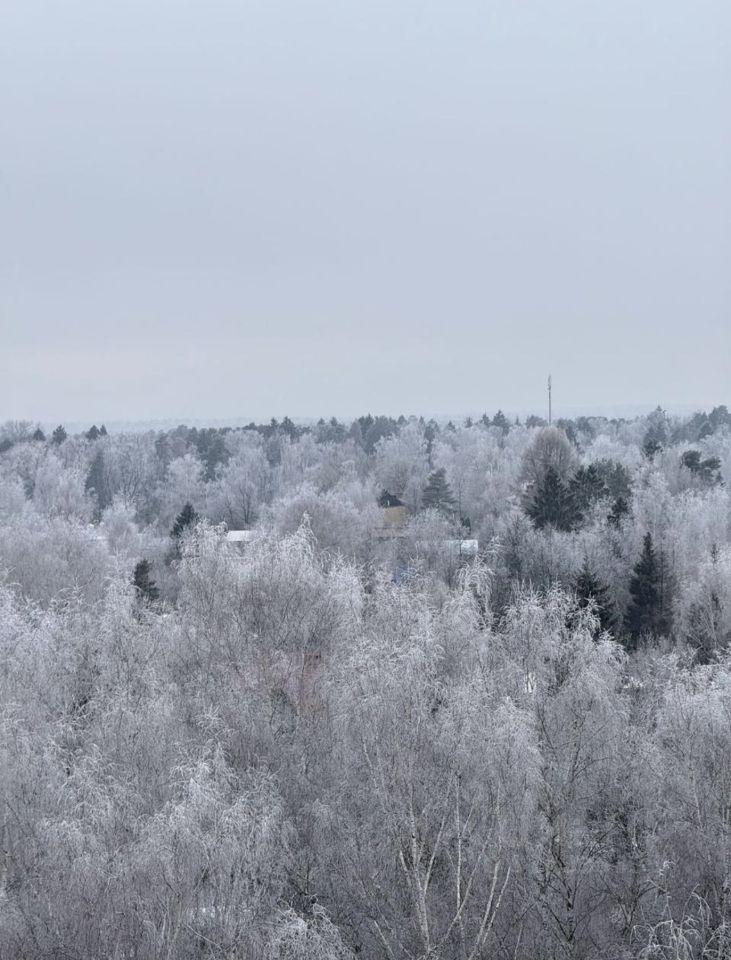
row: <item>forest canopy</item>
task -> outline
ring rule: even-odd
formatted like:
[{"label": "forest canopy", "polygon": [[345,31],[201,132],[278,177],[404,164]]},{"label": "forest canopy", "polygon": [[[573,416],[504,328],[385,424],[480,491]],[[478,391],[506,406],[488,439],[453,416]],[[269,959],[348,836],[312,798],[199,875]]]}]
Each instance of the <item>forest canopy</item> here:
[{"label": "forest canopy", "polygon": [[254,960],[396,960],[724,958],[731,956],[731,514],[731,414],[720,406],[682,419],[658,409],[644,418],[511,421],[501,411],[462,423],[377,416],[299,424],[290,419],[245,427],[114,433],[99,424],[82,433],[13,421],[0,426],[0,958],[250,958]]}]

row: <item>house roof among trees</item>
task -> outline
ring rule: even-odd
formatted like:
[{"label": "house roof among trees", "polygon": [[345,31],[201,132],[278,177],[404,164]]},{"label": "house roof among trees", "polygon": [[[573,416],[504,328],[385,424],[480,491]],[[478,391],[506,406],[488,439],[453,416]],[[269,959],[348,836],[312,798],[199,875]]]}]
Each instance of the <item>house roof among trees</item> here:
[{"label": "house roof among trees", "polygon": [[403,501],[386,490],[383,490],[378,500],[378,505],[383,508],[400,507],[405,505]]}]

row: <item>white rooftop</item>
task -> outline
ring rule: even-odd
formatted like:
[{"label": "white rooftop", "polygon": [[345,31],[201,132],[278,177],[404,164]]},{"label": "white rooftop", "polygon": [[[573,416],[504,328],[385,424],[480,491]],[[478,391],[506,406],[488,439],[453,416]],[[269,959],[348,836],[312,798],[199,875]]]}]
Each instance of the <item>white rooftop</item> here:
[{"label": "white rooftop", "polygon": [[226,541],[232,543],[249,543],[254,537],[254,531],[250,530],[229,530],[226,534]]}]

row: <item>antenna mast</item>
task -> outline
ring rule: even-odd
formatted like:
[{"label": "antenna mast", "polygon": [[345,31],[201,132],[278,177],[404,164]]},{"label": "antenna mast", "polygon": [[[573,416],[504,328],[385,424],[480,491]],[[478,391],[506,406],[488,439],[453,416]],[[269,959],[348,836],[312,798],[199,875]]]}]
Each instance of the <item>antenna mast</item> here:
[{"label": "antenna mast", "polygon": [[552,379],[549,373],[548,380],[548,419],[549,427],[552,423]]}]

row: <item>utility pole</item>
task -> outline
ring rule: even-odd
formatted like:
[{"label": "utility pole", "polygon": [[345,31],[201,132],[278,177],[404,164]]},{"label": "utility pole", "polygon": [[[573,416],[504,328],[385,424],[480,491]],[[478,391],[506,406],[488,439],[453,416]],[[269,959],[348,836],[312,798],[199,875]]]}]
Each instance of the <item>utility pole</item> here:
[{"label": "utility pole", "polygon": [[552,379],[549,373],[548,380],[548,419],[549,427],[552,423]]}]

